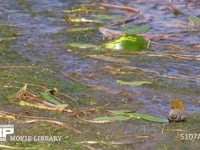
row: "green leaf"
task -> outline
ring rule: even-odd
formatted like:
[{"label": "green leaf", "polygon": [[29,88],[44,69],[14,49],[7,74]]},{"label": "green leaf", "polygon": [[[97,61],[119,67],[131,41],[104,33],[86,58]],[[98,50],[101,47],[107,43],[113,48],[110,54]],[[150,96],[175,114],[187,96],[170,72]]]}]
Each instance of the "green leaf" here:
[{"label": "green leaf", "polygon": [[108,112],[110,112],[116,115],[123,116],[136,119],[141,119],[149,121],[157,122],[161,123],[168,122],[168,120],[164,119],[162,119],[152,116],[144,114],[135,113],[131,110],[111,110]]},{"label": "green leaf", "polygon": [[[95,30],[95,28],[89,27],[82,27],[80,28],[68,28],[64,29],[64,31],[71,32],[83,32]],[[61,31],[62,33],[62,30]]]},{"label": "green leaf", "polygon": [[189,22],[193,25],[198,26],[200,26],[200,18],[193,16],[195,17],[188,17]]},{"label": "green leaf", "polygon": [[96,50],[97,46],[92,44],[87,44],[75,43],[71,43],[67,45],[70,45],[68,46],[79,48],[85,49],[88,48],[95,48]]},{"label": "green leaf", "polygon": [[119,15],[109,15],[101,14],[97,15],[98,14],[95,15],[91,15],[99,19],[119,19],[124,17],[125,16]]},{"label": "green leaf", "polygon": [[128,116],[131,118],[143,119],[148,121],[159,122],[168,122],[168,120],[164,119],[162,119],[152,116],[144,114],[134,113],[127,113],[127,117]]},{"label": "green leaf", "polygon": [[123,30],[124,33],[129,34],[138,34],[146,32],[151,28],[149,25],[142,25],[140,26],[132,26],[131,28],[127,28]]},{"label": "green leaf", "polygon": [[108,111],[116,115],[126,115],[128,113],[134,112],[131,110],[110,110]]},{"label": "green leaf", "polygon": [[87,19],[79,16],[65,15],[64,18],[68,23],[75,24],[86,24],[90,23],[99,24],[103,24],[103,22],[96,20]]},{"label": "green leaf", "polygon": [[106,9],[104,7],[100,7],[94,8],[95,7],[83,6],[82,4],[80,5],[79,6],[74,8],[71,10],[66,10],[63,12],[67,13],[71,13],[69,14],[76,13],[74,14],[83,13],[89,14],[93,12],[93,13],[96,12],[106,12]]},{"label": "green leaf", "polygon": [[146,81],[135,81],[127,82],[129,81],[116,80],[116,84],[117,83],[121,85],[129,85],[138,86],[146,84],[152,84],[152,82]]},{"label": "green leaf", "polygon": [[105,43],[102,45],[106,48],[116,50],[120,50],[137,51],[141,51],[146,49],[147,48],[146,41],[143,37],[136,35],[132,34],[134,35],[123,35],[117,38],[110,42]]},{"label": "green leaf", "polygon": [[54,98],[50,96],[49,95],[49,89],[45,90],[45,91],[40,93],[44,99],[56,105],[60,105],[61,103]]},{"label": "green leaf", "polygon": [[104,117],[98,117],[93,119],[96,121],[103,121],[107,122],[118,121],[123,121],[131,119],[129,118],[131,117],[121,116],[108,116]]}]

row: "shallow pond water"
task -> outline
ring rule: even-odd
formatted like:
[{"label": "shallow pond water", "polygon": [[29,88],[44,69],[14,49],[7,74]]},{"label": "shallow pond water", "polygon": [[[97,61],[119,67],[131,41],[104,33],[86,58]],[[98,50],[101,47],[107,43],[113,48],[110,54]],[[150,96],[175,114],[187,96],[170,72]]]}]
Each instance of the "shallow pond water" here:
[{"label": "shallow pond water", "polygon": [[[1,74],[3,80],[1,89],[2,99],[15,93],[20,87],[12,88],[12,86],[20,86],[26,82],[36,84],[42,84],[52,87],[56,87],[78,99],[78,103],[69,102],[71,107],[90,108],[105,105],[109,103],[113,108],[122,109],[131,109],[137,112],[151,115],[165,119],[169,110],[169,100],[175,98],[180,98],[183,102],[185,107],[185,111],[195,119],[200,110],[200,57],[199,38],[200,34],[199,27],[189,27],[171,26],[177,23],[188,24],[188,16],[196,16],[200,15],[200,11],[199,6],[189,2],[187,6],[185,0],[175,1],[170,5],[168,1],[159,2],[154,0],[146,1],[141,0],[133,1],[118,1],[112,0],[108,2],[120,5],[124,5],[136,8],[141,11],[142,17],[137,20],[131,22],[126,26],[139,25],[144,22],[152,27],[147,33],[156,34],[171,34],[173,38],[153,39],[151,46],[148,52],[134,53],[112,52],[104,50],[83,49],[73,48],[67,45],[74,42],[94,43],[99,46],[104,40],[102,36],[97,29],[88,34],[84,33],[71,33],[63,31],[68,28],[77,27],[66,22],[63,18],[65,10],[70,10],[83,4],[89,5],[91,1],[55,0],[56,1],[45,0],[41,1],[37,0],[32,1],[20,0],[8,0],[0,3],[1,24],[12,25],[18,36],[13,40],[7,42],[5,48],[1,48],[1,66],[14,66],[27,65],[33,67],[33,69],[28,68],[11,72],[3,70]],[[69,150],[71,145],[75,149],[90,149],[90,146],[84,148],[80,145],[66,142],[73,141],[77,142],[86,140],[111,141],[118,141],[125,144],[121,147],[131,149],[170,149],[172,145],[180,142],[177,137],[179,135],[171,133],[173,126],[166,127],[171,131],[164,134],[160,133],[163,126],[143,121],[130,121],[113,124],[93,125],[74,118],[65,118],[66,116],[62,114],[39,111],[32,109],[33,113],[44,116],[57,118],[69,122],[73,126],[83,130],[83,134],[79,135],[69,132],[63,132],[63,130],[55,129],[53,133],[66,135],[66,140],[55,145],[64,149],[66,144]],[[86,56],[90,54],[101,54],[128,60],[130,63],[111,62],[94,59]],[[122,86],[116,83],[116,80],[136,81],[145,80],[154,83],[150,85],[134,86]],[[21,110],[16,105],[9,105],[7,101],[2,103],[2,110]],[[74,83],[62,73],[65,73],[89,86],[89,90],[85,87],[79,87],[78,82]],[[106,7],[108,13],[114,14],[127,15],[125,12]],[[118,149],[101,143],[95,148],[108,149]],[[97,114],[92,114],[89,118],[97,116],[108,115],[103,110],[99,110]],[[179,15],[173,15],[171,8],[176,8],[180,11]],[[40,127],[34,126],[31,131],[38,133]],[[188,148],[188,141],[182,145],[178,148]],[[121,25],[114,28],[119,30],[127,25]],[[38,125],[42,128],[53,128],[48,126]],[[179,123],[175,128],[183,128]],[[89,13],[84,15],[90,17],[93,13]],[[24,108],[23,111],[30,111],[29,108]],[[194,149],[198,147],[198,144],[194,143]],[[40,131],[44,134],[49,133],[48,131]],[[31,143],[22,145],[25,146],[31,146]],[[30,134],[27,130],[22,134]],[[43,145],[46,149],[50,149],[50,147]],[[199,29],[195,32],[192,32],[193,29]],[[161,144],[163,140],[169,141]],[[130,69],[135,66],[138,69]],[[9,87],[6,91],[4,87]],[[97,90],[91,89],[99,87]],[[18,128],[17,133],[21,132]],[[173,137],[174,141],[169,137]]]}]

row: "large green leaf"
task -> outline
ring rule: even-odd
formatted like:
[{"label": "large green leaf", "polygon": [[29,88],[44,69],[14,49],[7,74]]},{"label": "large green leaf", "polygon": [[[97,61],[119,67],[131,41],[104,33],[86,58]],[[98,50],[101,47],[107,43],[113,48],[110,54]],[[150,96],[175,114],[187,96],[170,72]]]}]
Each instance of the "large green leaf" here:
[{"label": "large green leaf", "polygon": [[118,116],[125,116],[130,118],[139,119],[143,119],[149,121],[157,122],[161,123],[168,122],[168,120],[164,119],[162,119],[152,116],[144,114],[135,113],[131,110],[112,110],[108,111]]},{"label": "large green leaf", "polygon": [[116,84],[117,83],[121,85],[129,85],[138,86],[146,84],[152,84],[152,82],[146,81],[132,81],[130,82],[128,81],[116,80]]},{"label": "large green leaf", "polygon": [[129,120],[130,118],[131,117],[121,116],[108,116],[104,117],[98,117],[93,119],[96,121],[102,121],[109,122],[116,121],[120,121]]},{"label": "large green leaf", "polygon": [[137,51],[141,51],[146,49],[147,47],[146,41],[143,37],[133,34],[131,35],[123,35],[117,38],[110,42],[105,43],[103,44],[105,48],[107,48],[115,50],[120,50]]},{"label": "large green leaf", "polygon": [[152,116],[144,114],[134,113],[127,113],[127,117],[128,116],[131,118],[143,119],[149,121],[158,122],[162,122],[160,123],[164,122],[168,122],[168,120],[164,119],[162,119]]}]

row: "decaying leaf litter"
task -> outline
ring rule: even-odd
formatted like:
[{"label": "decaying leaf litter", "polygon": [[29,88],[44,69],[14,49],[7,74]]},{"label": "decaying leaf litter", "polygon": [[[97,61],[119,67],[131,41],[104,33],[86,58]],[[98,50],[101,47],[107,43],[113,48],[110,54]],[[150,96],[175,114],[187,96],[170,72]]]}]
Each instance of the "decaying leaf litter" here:
[{"label": "decaying leaf litter", "polygon": [[[147,26],[149,28],[148,30],[143,28],[138,32],[137,30],[136,34],[142,34],[139,36],[143,36],[147,39],[151,40],[151,47],[156,47],[164,49],[164,51],[158,51],[150,49],[148,51],[136,52],[118,51],[114,51],[111,49],[107,50],[99,43],[95,43],[94,47],[88,52],[89,47],[85,46],[86,50],[83,51],[76,48],[71,49],[70,47],[67,47],[68,51],[83,56],[84,59],[89,57],[90,58],[97,59],[97,61],[94,61],[93,68],[88,71],[83,74],[79,74],[75,72],[71,74],[67,74],[66,69],[63,73],[66,78],[74,81],[78,83],[80,81],[84,86],[88,87],[92,90],[102,91],[108,93],[113,93],[126,98],[132,98],[136,96],[131,95],[127,92],[128,88],[132,89],[135,86],[134,83],[142,83],[142,81],[149,82],[153,85],[142,85],[142,87],[146,87],[144,86],[155,88],[157,85],[157,88],[161,88],[162,82],[158,83],[159,80],[164,78],[176,80],[174,81],[179,82],[185,81],[188,82],[195,82],[199,83],[199,78],[198,74],[194,75],[175,74],[168,74],[162,73],[158,70],[147,69],[137,65],[136,66],[132,64],[134,57],[160,57],[166,59],[176,59],[176,61],[195,60],[197,63],[199,60],[198,50],[198,42],[186,43],[192,46],[196,46],[197,48],[193,47],[191,49],[183,47],[185,45],[177,45],[171,41],[173,44],[166,43],[161,41],[162,40],[168,41],[173,40],[182,42],[185,40],[178,37],[180,33],[187,34],[192,32],[198,34],[198,19],[192,17],[188,18],[188,25],[186,29],[174,32],[169,32],[160,34],[145,34],[141,32],[147,32],[150,28]],[[131,32],[127,26],[132,22],[139,20],[144,20],[140,18],[140,16],[142,11],[137,10],[136,12],[134,8],[108,3],[98,3],[103,6],[98,12],[102,12],[106,11],[107,14],[110,10],[109,7],[117,9],[121,9],[132,13],[136,13],[136,15],[125,15],[120,19],[115,19],[111,22],[106,20],[106,29],[112,28],[114,26],[120,26],[125,27],[125,31]],[[87,79],[97,78],[95,73],[99,71],[104,75],[106,73],[112,74],[114,79],[119,82],[129,84],[134,84],[130,87],[125,86],[125,91],[121,91],[117,90],[107,87],[95,85],[88,82],[88,80],[79,80],[79,78],[83,79],[83,78]],[[37,107],[31,109],[37,110],[41,104],[41,100],[48,99],[52,99],[52,97],[49,97],[48,92],[49,88],[53,90],[56,86],[45,89],[48,91],[39,89],[39,92],[34,93],[27,93],[31,95],[26,95],[27,91],[21,95],[21,97],[17,93],[15,98],[23,98],[25,100],[31,99],[38,100],[39,97],[39,102],[35,106],[29,101],[22,101],[18,104],[26,105],[22,107]],[[120,110],[124,107],[116,106],[113,107],[111,102],[105,104],[102,106],[98,106],[99,108],[95,110],[91,104],[90,108],[76,110],[72,115],[78,116],[81,120],[81,121],[85,120],[85,122],[93,115],[99,112],[103,111],[107,115],[104,110],[116,109]],[[89,141],[76,142],[70,146],[78,146],[78,143],[83,146],[83,144],[86,148],[91,149],[93,144],[95,144],[112,148],[116,148],[115,145],[121,144],[119,145],[133,144],[133,142],[128,141],[124,141],[112,142],[99,140],[93,141],[87,140]],[[104,21],[98,20],[93,21],[89,18],[75,20],[71,19],[71,26],[74,28],[73,22],[74,24],[75,22],[77,27],[77,21],[82,21],[81,26],[83,22],[85,22],[86,29],[82,31],[84,35],[86,30],[90,30],[90,28],[96,32],[104,23]],[[121,27],[116,30],[111,31],[109,36],[106,35],[104,39],[98,34],[97,41],[107,42],[106,36],[111,40],[120,36],[124,36]],[[169,13],[171,11],[176,14],[177,16],[177,11],[185,16],[187,14],[178,9],[174,9],[171,4],[166,3],[162,3],[162,5],[167,6],[165,11]],[[56,120],[49,121],[49,118],[45,118],[40,120],[35,119],[31,121],[25,121],[30,123],[37,122],[46,122],[55,124]],[[47,104],[54,108],[50,110],[57,111],[62,111],[69,108],[65,102],[63,108],[58,108],[49,104]],[[2,66],[3,70],[12,69],[18,70],[22,69],[21,66]],[[138,139],[141,137],[141,139],[150,138],[149,140],[153,138],[151,135],[156,135],[151,133],[144,135],[137,135]],[[76,45],[75,41],[80,41],[82,40],[77,33],[71,37],[75,44],[70,46]],[[103,61],[107,62],[105,66],[99,69],[99,64]],[[15,118],[14,115],[8,113],[7,119]],[[136,90],[131,92],[137,93],[136,97],[143,94]],[[168,131],[164,128],[160,126],[160,130],[157,130],[161,133],[160,131]],[[132,77],[128,79],[126,78],[133,75],[137,77],[133,81]],[[90,11],[89,10],[85,11],[84,9],[80,12],[84,14]],[[85,118],[79,117],[80,113],[86,115]],[[19,84],[22,86],[17,88],[20,89],[27,83]],[[184,131],[183,127],[180,124],[180,131]],[[148,75],[148,77],[143,76],[139,77],[144,73]],[[72,98],[76,103],[76,99],[66,94],[67,96]],[[93,34],[89,33],[85,35],[89,37]],[[91,44],[89,39],[85,44]],[[76,9],[73,13],[80,13]],[[15,87],[11,84],[5,86]],[[147,123],[143,122],[144,125],[150,125]],[[135,34],[135,27],[132,29]],[[26,69],[30,68],[25,66],[24,68]],[[48,108],[43,106],[41,107],[46,109]],[[176,25],[180,27],[180,23]],[[188,53],[193,51],[196,53]],[[94,68],[96,72],[92,72]],[[98,116],[102,116],[101,112]],[[161,146],[167,147],[165,144]],[[73,15],[70,11],[64,13],[68,13],[69,12]],[[67,46],[63,45],[64,49]],[[178,3],[174,5],[179,6]],[[90,22],[92,25],[88,26]],[[183,86],[180,90],[185,88]],[[64,123],[60,122],[59,125]],[[190,52],[184,52],[186,50]],[[125,105],[125,108],[129,107]],[[148,25],[148,20],[146,23]],[[88,16],[90,17],[90,13]],[[94,28],[93,24],[95,24]],[[95,48],[94,52],[93,48]],[[11,99],[13,100],[13,96]],[[179,131],[178,129],[175,131]],[[130,109],[134,110],[133,108]],[[173,50],[176,49],[176,51]],[[167,81],[170,82],[170,80]],[[68,109],[71,110],[71,108]]]}]

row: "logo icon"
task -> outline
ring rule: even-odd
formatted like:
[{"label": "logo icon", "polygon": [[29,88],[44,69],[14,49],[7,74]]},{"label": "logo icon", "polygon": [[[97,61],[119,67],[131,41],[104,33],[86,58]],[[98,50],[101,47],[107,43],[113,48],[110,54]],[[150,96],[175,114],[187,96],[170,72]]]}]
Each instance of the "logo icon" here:
[{"label": "logo icon", "polygon": [[14,125],[0,125],[0,141],[6,141],[6,139],[7,135],[15,133],[14,132]]}]

